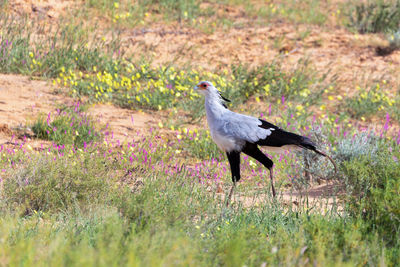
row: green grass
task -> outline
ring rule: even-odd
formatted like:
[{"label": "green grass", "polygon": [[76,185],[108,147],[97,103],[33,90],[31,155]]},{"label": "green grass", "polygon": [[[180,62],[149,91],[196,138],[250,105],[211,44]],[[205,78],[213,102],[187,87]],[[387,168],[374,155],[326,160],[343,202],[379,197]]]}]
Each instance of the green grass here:
[{"label": "green grass", "polygon": [[[111,63],[113,53],[117,54],[120,49],[117,36],[107,44],[98,36],[92,34],[93,29],[89,27],[85,27],[68,22],[64,22],[61,18],[59,24],[52,26],[46,25],[34,19],[30,20],[24,17],[17,19],[11,16],[4,14],[0,14],[0,26],[3,30],[0,36],[0,71],[3,73],[17,73],[50,78],[55,77],[64,70],[72,70],[85,72],[92,71],[94,66],[99,66],[100,70]],[[49,35],[42,35],[41,32],[50,32]]]},{"label": "green grass", "polygon": [[58,145],[73,144],[78,147],[81,147],[99,140],[102,138],[102,133],[97,129],[93,120],[88,114],[87,115],[78,101],[76,105],[59,109],[55,112],[47,114],[41,114],[31,126],[33,132],[37,138],[53,141]]},{"label": "green grass", "polygon": [[7,7],[9,2],[8,0],[1,0],[0,3],[0,8],[2,9]]},{"label": "green grass", "polygon": [[85,1],[85,6],[81,13],[85,17],[89,17],[99,13],[107,18],[112,23],[113,27],[132,27],[142,25],[147,25],[152,23],[161,21],[166,22],[181,22],[187,24],[191,24],[196,17],[210,15],[210,10],[200,8],[200,1],[194,0],[185,1],[181,0],[143,0],[135,2],[127,1],[115,1],[111,0],[93,1]]},{"label": "green grass", "polygon": [[295,23],[308,24],[323,25],[327,22],[328,15],[321,4],[321,0],[311,0],[301,1],[287,0],[275,2],[257,2],[229,1],[225,1],[237,5],[243,5],[249,17],[256,17],[259,23],[263,24],[274,19],[283,19]]},{"label": "green grass", "polygon": [[[85,155],[80,155],[74,156],[72,161],[68,156],[61,159],[56,159],[44,156],[38,156],[31,160],[25,160],[26,166],[17,170],[11,178],[6,180],[2,194],[2,198],[9,207],[25,215],[29,215],[37,212],[52,213],[72,210],[77,207],[88,207],[102,201],[109,191],[109,182],[112,181],[112,177],[107,170],[107,166],[99,160],[93,160],[89,153],[85,153]],[[60,153],[65,153],[65,151],[60,151]]]},{"label": "green grass", "polygon": [[288,71],[283,70],[279,60],[278,59],[271,63],[251,69],[245,66],[240,65],[231,67],[233,76],[235,77],[235,82],[234,86],[228,94],[230,96],[234,99],[242,99],[242,101],[246,100],[251,96],[258,94],[266,97],[271,96],[279,99],[283,96],[287,99],[291,100],[296,99],[296,100],[303,99],[309,104],[312,104],[322,93],[323,88],[327,85],[324,84],[325,76],[319,77],[316,76],[313,71],[307,60],[301,60]]},{"label": "green grass", "polygon": [[[311,264],[322,266],[342,264],[351,265],[377,265],[383,261],[390,265],[398,263],[398,244],[391,244],[380,238],[379,231],[369,228],[369,222],[360,217],[338,215],[334,210],[325,215],[301,209],[293,210],[265,199],[252,208],[245,208],[239,204],[226,209],[224,203],[198,183],[188,180],[185,173],[168,176],[146,176],[140,189],[133,192],[115,185],[115,180],[107,178],[114,167],[101,164],[100,157],[74,155],[71,159],[53,164],[39,156],[25,168],[21,166],[9,177],[23,177],[30,181],[28,185],[7,179],[2,197],[6,196],[6,203],[15,207],[40,199],[39,206],[31,206],[30,216],[18,217],[11,210],[3,209],[0,224],[1,247],[3,252],[2,261],[10,265],[18,264],[39,266],[56,264],[69,265],[107,265],[184,266],[237,265],[259,266],[263,264],[301,266]],[[75,167],[70,163],[77,159],[79,164]],[[22,171],[23,176],[15,175]],[[65,164],[69,166],[66,171]]]},{"label": "green grass", "polygon": [[387,157],[388,152],[382,151],[386,146],[379,146],[380,151],[375,154],[365,154],[346,162],[343,167],[347,185],[347,192],[350,214],[363,217],[369,224],[371,228],[376,229],[381,232],[382,237],[390,243],[398,245],[399,241],[396,234],[400,231],[399,225],[400,219],[399,199],[396,197],[400,191],[400,169],[397,158],[400,156],[397,153],[391,157]]},{"label": "green grass", "polygon": [[391,95],[386,88],[386,82],[382,82],[382,89],[380,83],[379,83],[366,89],[357,87],[357,94],[351,97],[346,98],[343,104],[346,111],[353,117],[359,119],[362,117],[370,117],[377,114],[383,114],[389,110],[392,115],[397,115],[396,108],[398,104],[398,100]]},{"label": "green grass", "polygon": [[[363,264],[374,265],[384,261],[386,250],[381,251],[379,240],[365,241],[354,223],[350,221],[345,224],[339,221],[328,222],[324,218],[317,216],[295,218],[295,214],[291,213],[285,216],[279,215],[279,210],[267,209],[261,213],[238,211],[241,218],[231,221],[229,215],[210,226],[197,229],[190,225],[174,225],[166,227],[163,223],[145,230],[140,231],[115,211],[104,212],[94,211],[92,215],[74,216],[65,223],[52,218],[43,219],[38,215],[21,222],[7,217],[1,220],[3,225],[7,225],[6,232],[13,232],[12,236],[3,235],[4,240],[12,245],[3,247],[6,255],[5,259],[11,265],[22,264],[27,266],[36,265],[105,266],[114,265],[163,266],[203,266],[216,265],[237,266],[245,264],[249,266],[259,266],[265,262],[271,266],[285,265],[298,266],[313,264],[322,266],[326,264]],[[348,255],[342,257],[335,254],[343,244]],[[28,238],[20,236],[29,231]],[[325,249],[321,249],[320,245],[328,245]],[[211,226],[220,230],[210,230]],[[257,215],[261,215],[265,220],[260,219]],[[248,225],[248,229],[239,225]],[[275,227],[270,227],[275,224],[280,224]],[[52,241],[47,238],[53,236]],[[189,229],[190,235],[186,234]]]},{"label": "green grass", "polygon": [[206,159],[219,158],[222,156],[222,152],[218,148],[211,138],[208,132],[204,131],[197,131],[195,132],[191,131],[183,132],[180,136],[184,135],[182,145],[184,149],[189,152],[192,157],[199,159]]},{"label": "green grass", "polygon": [[[338,180],[344,185],[347,193],[342,204],[343,212],[333,205],[324,210],[315,203],[303,206],[287,205],[279,197],[275,202],[269,195],[269,187],[254,191],[254,181],[245,181],[237,189],[237,196],[241,195],[256,200],[250,206],[240,200],[227,208],[220,194],[216,194],[212,184],[216,182],[210,177],[223,167],[202,161],[200,172],[206,169],[205,177],[193,175],[192,168],[176,168],[168,158],[180,159],[175,150],[183,147],[191,153],[198,153],[203,145],[196,149],[190,138],[181,136],[181,143],[167,143],[156,133],[147,138],[139,136],[126,145],[92,144],[85,149],[76,149],[70,146],[56,147],[33,154],[22,149],[21,154],[5,150],[0,153],[0,167],[3,181],[0,193],[0,247],[3,252],[2,261],[10,265],[18,264],[27,265],[107,265],[111,264],[149,266],[212,266],[217,265],[242,266],[279,265],[302,266],[311,264],[319,266],[334,265],[377,265],[383,263],[393,266],[399,263],[400,244],[397,239],[399,233],[398,222],[400,214],[398,199],[400,170],[397,160],[400,156],[400,150],[394,141],[372,135],[363,135],[357,141],[350,134],[345,137],[334,135],[326,124],[322,129],[336,138],[337,144],[334,156],[339,168]],[[295,163],[288,158],[288,163],[275,162],[278,168],[281,164],[293,168]],[[229,184],[229,171],[223,176]],[[209,144],[204,140],[204,148],[210,148]],[[245,160],[244,172],[249,171]]]},{"label": "green grass", "polygon": [[381,0],[377,1],[369,1],[356,3],[351,1],[347,4],[351,7],[346,6],[347,13],[348,21],[349,19],[348,26],[355,29],[361,33],[368,33],[389,32],[398,30],[400,23],[400,1],[396,0]]}]

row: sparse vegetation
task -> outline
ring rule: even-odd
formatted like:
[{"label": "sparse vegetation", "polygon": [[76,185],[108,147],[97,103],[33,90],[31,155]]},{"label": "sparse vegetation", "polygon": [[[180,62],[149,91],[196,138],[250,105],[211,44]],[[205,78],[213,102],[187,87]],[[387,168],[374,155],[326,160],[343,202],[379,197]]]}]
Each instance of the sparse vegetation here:
[{"label": "sparse vegetation", "polygon": [[37,137],[43,139],[52,141],[59,145],[64,144],[73,144],[78,147],[81,147],[99,140],[102,135],[98,129],[96,129],[95,123],[83,110],[78,101],[74,106],[58,109],[55,113],[43,114],[39,116],[32,126],[32,130]]},{"label": "sparse vegetation", "polygon": [[377,1],[370,1],[355,3],[351,3],[352,7],[348,15],[349,21],[349,26],[355,28],[358,32],[363,33],[368,33],[387,32],[391,31],[396,30],[400,27],[400,1],[396,0],[381,0]]},{"label": "sparse vegetation", "polygon": [[[81,26],[72,24],[63,25],[62,22],[54,27],[42,24],[38,21],[21,18],[16,19],[4,14],[0,14],[0,26],[2,30],[0,33],[0,71],[4,73],[18,73],[45,77],[50,78],[55,77],[66,70],[72,70],[84,72],[88,71],[92,71],[94,67],[100,66],[102,70],[112,62],[112,55],[120,49],[117,37],[113,41],[107,44],[100,38],[89,36],[90,28],[82,28]],[[41,37],[40,32],[49,31],[51,35]]]},{"label": "sparse vegetation", "polygon": [[[374,115],[381,114],[390,109],[397,104],[396,99],[387,92],[387,90],[381,89],[381,84],[377,84],[366,90],[359,87],[357,87],[357,93],[355,96],[347,98],[344,104],[346,108],[350,115],[358,119],[363,118]],[[385,86],[385,81],[382,85]]]}]

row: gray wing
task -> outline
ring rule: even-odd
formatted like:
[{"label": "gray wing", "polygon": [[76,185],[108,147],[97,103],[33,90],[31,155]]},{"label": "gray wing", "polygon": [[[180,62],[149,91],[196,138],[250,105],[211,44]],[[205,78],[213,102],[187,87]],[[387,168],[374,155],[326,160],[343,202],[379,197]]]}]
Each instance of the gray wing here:
[{"label": "gray wing", "polygon": [[225,136],[234,137],[232,138],[243,140],[253,143],[265,139],[276,129],[272,128],[261,128],[262,122],[257,118],[236,113],[230,112],[225,114],[222,125],[218,130]]}]

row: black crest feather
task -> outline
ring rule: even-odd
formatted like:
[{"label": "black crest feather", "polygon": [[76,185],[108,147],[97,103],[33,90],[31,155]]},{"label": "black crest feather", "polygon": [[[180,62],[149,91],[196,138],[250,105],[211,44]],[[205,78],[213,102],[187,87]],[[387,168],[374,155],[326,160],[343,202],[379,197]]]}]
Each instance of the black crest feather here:
[{"label": "black crest feather", "polygon": [[231,102],[231,101],[223,96],[222,95],[220,91],[219,94],[223,100],[227,102]]}]

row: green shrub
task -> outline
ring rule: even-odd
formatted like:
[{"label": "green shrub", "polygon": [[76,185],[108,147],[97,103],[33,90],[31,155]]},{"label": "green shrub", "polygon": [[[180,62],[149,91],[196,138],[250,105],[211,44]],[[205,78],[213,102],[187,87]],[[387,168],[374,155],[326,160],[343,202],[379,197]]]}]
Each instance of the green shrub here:
[{"label": "green shrub", "polygon": [[231,66],[233,78],[235,76],[234,85],[227,94],[233,98],[244,101],[257,93],[263,96],[272,96],[280,99],[283,95],[286,99],[293,100],[293,99],[302,100],[307,99],[308,104],[311,104],[317,100],[322,93],[325,79],[325,74],[321,77],[316,77],[307,60],[300,60],[293,68],[285,72],[279,62],[275,62],[251,69],[243,65],[235,66]]},{"label": "green shrub", "polygon": [[351,5],[350,11],[347,15],[349,19],[349,26],[355,28],[358,32],[363,33],[369,33],[386,32],[390,31],[397,30],[400,25],[400,0],[379,0],[377,1],[363,1],[355,4],[351,1],[350,5]]},{"label": "green shrub", "polygon": [[108,168],[99,158],[95,158],[89,153],[79,153],[77,150],[76,154],[67,155],[41,156],[35,156],[29,161],[18,167],[10,176],[5,179],[1,195],[2,200],[12,209],[21,210],[25,214],[31,214],[36,211],[52,212],[65,211],[82,206],[89,206],[104,201],[105,196],[109,193],[109,184],[111,177],[108,172]]},{"label": "green shrub", "polygon": [[366,155],[370,155],[371,159],[375,159],[380,149],[385,146],[385,141],[377,136],[371,132],[361,132],[354,135],[348,135],[338,140],[337,139],[336,150],[334,153],[334,158],[340,162],[353,161],[351,160],[357,159]]},{"label": "green shrub", "polygon": [[397,159],[399,152],[397,147],[393,155],[385,145],[379,145],[379,151],[359,155],[347,161],[343,162],[342,169],[345,176],[347,193],[346,198],[348,204],[347,210],[351,215],[356,217],[360,216],[371,229],[377,229],[382,235],[385,241],[392,245],[394,244],[398,245],[398,237],[400,233],[400,166]]},{"label": "green shrub", "polygon": [[45,114],[39,116],[32,126],[32,130],[36,136],[36,137],[47,140],[51,140],[57,144],[73,144],[76,146],[81,147],[93,142],[100,140],[102,134],[96,129],[95,124],[91,117],[81,110],[79,102],[74,106],[60,109],[55,113],[49,113],[46,118]]}]

